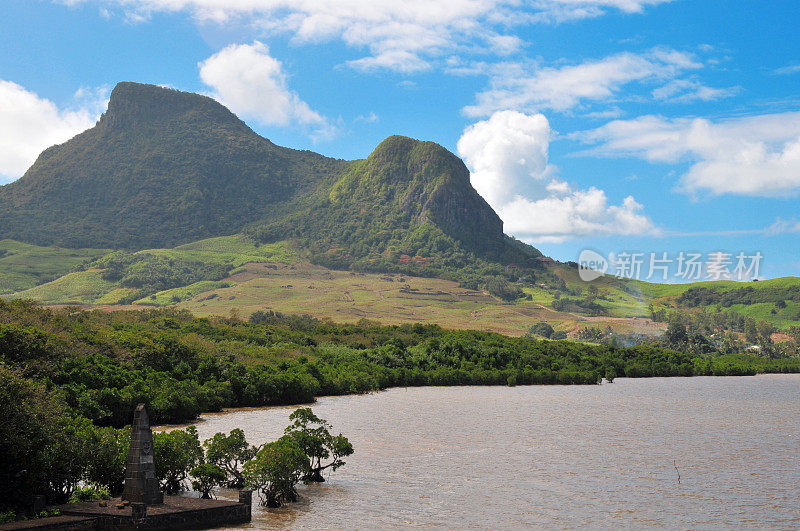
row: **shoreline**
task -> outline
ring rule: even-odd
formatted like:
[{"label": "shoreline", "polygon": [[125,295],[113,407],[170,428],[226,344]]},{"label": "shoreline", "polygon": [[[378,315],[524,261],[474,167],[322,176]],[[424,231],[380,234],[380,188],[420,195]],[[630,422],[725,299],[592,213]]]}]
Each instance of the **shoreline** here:
[{"label": "shoreline", "polygon": [[312,402],[294,404],[224,408],[220,411],[212,412],[203,412],[195,420],[200,422],[192,422],[173,424],[152,425],[153,431],[168,431],[176,429],[182,429],[208,421],[202,417],[223,417],[231,414],[277,410],[292,410],[305,405],[313,408],[322,399],[350,398],[354,397],[381,394],[396,390],[423,389],[438,389],[442,388],[451,389],[502,389],[523,388],[523,389],[544,387],[553,388],[562,388],[579,387],[586,388],[594,386],[613,385],[619,381],[627,381],[648,380],[652,381],[669,380],[702,379],[706,378],[715,380],[722,379],[773,377],[800,377],[800,372],[791,373],[781,372],[768,372],[749,375],[702,375],[680,376],[657,376],[633,378],[623,377],[617,378],[611,383],[605,381],[601,384],[537,384],[512,386],[504,385],[443,385],[397,386],[369,392],[333,395],[321,395]]}]

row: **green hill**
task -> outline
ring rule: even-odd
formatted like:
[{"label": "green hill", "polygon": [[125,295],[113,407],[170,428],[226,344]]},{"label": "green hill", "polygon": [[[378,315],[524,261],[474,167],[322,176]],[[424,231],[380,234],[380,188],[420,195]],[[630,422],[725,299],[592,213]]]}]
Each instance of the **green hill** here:
[{"label": "green hill", "polygon": [[250,222],[270,218],[276,205],[315,189],[317,185],[342,171],[348,164],[313,153],[279,147],[255,133],[227,109],[211,98],[150,85],[119,83],[112,92],[108,109],[95,126],[65,143],[46,149],[21,179],[0,188],[0,237],[48,246],[126,248],[168,247],[209,237],[236,233]]},{"label": "green hill", "polygon": [[540,268],[540,251],[504,235],[502,221],[470,184],[468,170],[460,159],[437,144],[399,136],[386,138],[365,160],[355,162],[329,187],[321,187],[315,194],[292,203],[292,213],[285,217],[253,228],[247,232],[259,241],[268,242],[294,238],[307,250],[315,263],[338,269],[347,268],[369,271],[394,271],[439,276],[447,272],[452,278],[463,278],[466,270],[483,274],[492,269],[490,263],[513,264],[521,268]]},{"label": "green hill", "polygon": [[480,254],[497,254],[501,249],[503,238],[503,222],[471,185],[467,168],[459,158],[433,142],[420,142],[403,136],[393,136],[383,141],[366,160],[358,162],[333,186],[325,205],[328,211],[341,212],[364,209],[363,228],[372,232],[383,224],[390,231],[394,226],[414,224],[418,226],[428,223],[436,226],[445,234]]}]

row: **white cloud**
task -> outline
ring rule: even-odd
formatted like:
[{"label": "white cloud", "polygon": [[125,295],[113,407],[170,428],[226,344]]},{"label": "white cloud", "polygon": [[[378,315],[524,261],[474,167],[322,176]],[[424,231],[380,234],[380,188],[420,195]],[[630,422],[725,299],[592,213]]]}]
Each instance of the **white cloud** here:
[{"label": "white cloud", "polygon": [[577,133],[572,137],[599,145],[586,153],[607,156],[632,156],[655,162],[675,163],[684,160],[691,162],[689,169],[681,178],[680,189],[689,193],[705,191],[715,195],[730,194],[761,196],[777,196],[800,191],[800,112],[788,112],[712,122],[702,118],[688,118],[670,119],[658,116],[645,116],[632,120],[617,120],[591,131]]},{"label": "white cloud", "polygon": [[532,5],[539,9],[535,16],[536,20],[555,23],[579,19],[596,17],[604,14],[608,8],[613,8],[626,13],[641,13],[645,7],[669,2],[672,0],[537,0],[533,0]]},{"label": "white cloud", "polygon": [[706,86],[695,80],[685,79],[675,79],[663,86],[653,90],[651,95],[657,100],[662,100],[682,103],[696,100],[705,101],[712,101],[735,95],[740,89],[736,87],[723,89]]},{"label": "white cloud", "polygon": [[519,38],[507,33],[510,26],[543,22],[558,22],[598,16],[612,9],[627,13],[641,13],[645,7],[670,1],[665,0],[450,0],[443,2],[424,0],[90,0],[56,0],[62,3],[73,4],[92,2],[108,9],[114,7],[121,8],[126,19],[138,21],[146,19],[155,12],[188,12],[198,21],[222,24],[244,18],[259,32],[291,34],[296,42],[317,42],[340,40],[349,46],[370,51],[368,56],[348,62],[351,67],[364,70],[385,69],[408,73],[431,69],[431,62],[451,51],[470,49],[502,55],[513,53],[523,44]]},{"label": "white cloud", "polygon": [[800,63],[795,65],[791,65],[779,68],[774,70],[773,74],[783,75],[787,75],[791,74],[800,73]]},{"label": "white cloud", "polygon": [[374,123],[379,121],[379,116],[375,112],[371,112],[366,115],[360,115],[355,118],[354,121],[355,122]]},{"label": "white cloud", "polygon": [[312,109],[294,92],[288,88],[288,81],[280,61],[270,56],[268,46],[257,41],[250,45],[230,45],[199,64],[201,80],[214,89],[214,97],[242,118],[255,120],[262,124],[284,126],[298,124],[311,127],[313,131],[311,136],[316,139],[329,138],[336,135],[336,128],[324,117]]},{"label": "white cloud", "polygon": [[625,113],[619,106],[614,106],[600,111],[595,111],[585,114],[584,117],[594,119],[601,119],[618,118],[624,115]]},{"label": "white cloud", "polygon": [[107,103],[107,91],[82,89],[75,94],[75,100],[78,107],[74,109],[60,109],[51,101],[40,97],[36,94],[11,81],[0,80],[0,184],[14,180],[22,175],[30,166],[44,149],[53,145],[63,143],[77,134],[93,126]]},{"label": "white cloud", "polygon": [[772,224],[764,229],[763,233],[768,236],[775,236],[785,234],[795,234],[800,233],[800,221],[796,220],[784,220],[779,218]]},{"label": "white cloud", "polygon": [[605,234],[642,234],[655,232],[652,222],[642,212],[642,206],[631,197],[627,197],[621,205],[609,205],[605,192],[594,187],[585,190],[576,190],[565,182],[554,178],[555,168],[547,162],[551,131],[547,120],[542,114],[528,115],[514,111],[498,111],[487,120],[478,122],[466,128],[458,142],[458,151],[470,169],[472,184],[504,221],[506,232],[528,241],[561,241],[578,236]]},{"label": "white cloud", "polygon": [[530,116],[514,111],[502,111],[494,114],[489,120],[478,122],[466,128],[459,140],[457,146],[458,151],[471,171],[471,181],[474,188],[495,208],[508,203],[518,194],[521,184],[528,187],[527,193],[539,194],[546,185],[545,177],[553,171],[548,162],[548,150],[551,131],[547,119],[540,114]]},{"label": "white cloud", "polygon": [[[464,107],[464,113],[469,116],[487,116],[497,110],[514,109],[530,112],[548,108],[558,111],[565,111],[587,102],[607,101],[613,100],[624,86],[636,82],[667,82],[667,87],[680,74],[686,71],[699,69],[703,66],[691,54],[666,48],[657,48],[642,54],[625,52],[609,56],[605,58],[557,68],[513,63],[490,66],[490,88],[478,94],[475,105]],[[675,86],[660,89],[664,94],[653,93],[657,97],[695,94],[697,98],[711,99],[722,94],[697,84],[692,86]],[[686,89],[694,89],[693,93]]]},{"label": "white cloud", "polygon": [[592,186],[587,190],[571,190],[566,194],[560,196],[555,194],[538,200],[532,200],[519,196],[510,203],[500,208],[498,213],[505,222],[505,231],[527,241],[536,242],[560,242],[573,237],[618,234],[653,234],[657,232],[649,218],[642,213],[643,207],[630,195],[618,206],[609,206],[605,192]]}]

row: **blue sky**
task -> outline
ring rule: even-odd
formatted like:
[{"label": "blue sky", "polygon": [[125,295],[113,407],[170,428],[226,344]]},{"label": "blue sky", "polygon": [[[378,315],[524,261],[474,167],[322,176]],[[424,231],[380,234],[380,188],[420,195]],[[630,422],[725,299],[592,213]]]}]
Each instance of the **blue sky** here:
[{"label": "blue sky", "polygon": [[94,123],[115,83],[125,80],[154,83],[213,96],[231,108],[256,131],[279,144],[348,159],[364,157],[385,137],[395,133],[438,142],[465,158],[474,185],[504,219],[506,232],[533,244],[559,260],[574,260],[585,247],[608,253],[642,252],[763,253],[760,277],[795,275],[800,271],[800,39],[797,1],[583,0],[452,0],[448,2],[371,0],[3,0],[0,21],[0,184],[18,179],[45,146],[62,142]]}]

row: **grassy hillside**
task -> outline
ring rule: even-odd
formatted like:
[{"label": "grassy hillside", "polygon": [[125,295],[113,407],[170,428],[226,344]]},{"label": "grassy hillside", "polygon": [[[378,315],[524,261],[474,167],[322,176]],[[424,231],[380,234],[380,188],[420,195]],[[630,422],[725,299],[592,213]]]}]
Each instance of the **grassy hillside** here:
[{"label": "grassy hillside", "polygon": [[336,271],[305,263],[296,263],[273,268],[264,264],[249,264],[239,273],[229,278],[235,285],[205,292],[177,304],[176,308],[187,309],[197,315],[229,315],[232,309],[244,318],[257,311],[269,310],[293,314],[307,314],[341,323],[355,323],[363,319],[388,324],[436,324],[449,328],[493,331],[515,336],[524,335],[534,323],[547,321],[556,329],[574,335],[580,327],[611,328],[621,333],[641,333],[654,336],[663,332],[663,326],[651,324],[644,320],[583,316],[554,311],[534,301],[505,302],[483,291],[464,289],[455,282],[441,279],[383,274]]},{"label": "grassy hillside", "polygon": [[[552,310],[552,295],[545,288],[527,287],[520,294],[531,293],[531,300],[505,301],[482,290],[465,288],[452,280],[396,274],[330,270],[304,261],[289,241],[258,245],[242,235],[207,239],[171,249],[152,249],[131,253],[113,252],[100,257],[85,270],[71,273],[54,281],[6,297],[16,299],[31,299],[48,304],[76,303],[112,308],[120,304],[126,307],[176,306],[200,315],[227,315],[234,311],[245,318],[256,311],[270,310],[295,314],[309,314],[339,322],[354,323],[364,319],[385,323],[436,323],[449,328],[467,328],[522,335],[536,322],[548,321],[557,329],[573,335],[582,327],[611,328],[622,333],[660,334],[664,327],[640,320],[600,316],[594,317]],[[198,271],[208,271],[211,278],[196,280]]]},{"label": "grassy hillside", "polygon": [[10,299],[31,299],[46,304],[66,304],[71,303],[92,304],[102,297],[119,288],[115,283],[107,281],[102,278],[102,271],[97,269],[88,269],[90,270],[69,273],[51,282],[20,292],[7,296]]},{"label": "grassy hillside", "polygon": [[588,283],[580,279],[577,269],[566,265],[558,264],[551,267],[555,275],[565,283],[561,289],[551,289],[541,296],[550,304],[554,304],[556,294],[562,299],[568,299],[579,300],[586,299],[591,287],[597,290],[594,303],[603,308],[608,315],[620,317],[645,317],[649,315],[648,305],[653,298],[642,291],[636,282],[607,275]]},{"label": "grassy hillside", "polygon": [[7,239],[0,241],[0,294],[21,291],[32,288],[38,285],[55,279],[67,273],[80,264],[97,258],[108,252],[107,250],[89,249],[67,249],[55,247],[42,247]]},{"label": "grassy hillside", "polygon": [[[589,295],[589,289],[594,290],[592,301],[603,309],[606,315],[620,317],[651,317],[652,311],[664,311],[667,316],[672,312],[731,312],[758,320],[766,321],[784,330],[800,325],[800,277],[786,277],[753,282],[713,281],[678,284],[662,284],[605,276],[588,283],[581,281],[576,268],[560,264],[551,267],[554,274],[564,282],[562,286],[543,288],[537,286],[526,291],[532,293],[534,300],[550,306],[559,307],[558,301],[584,301]],[[576,307],[578,313],[592,313]]]},{"label": "grassy hillside", "polygon": [[[5,296],[14,299],[30,299],[49,304],[75,303],[108,305],[138,301],[150,304],[169,304],[201,292],[229,284],[218,282],[247,262],[287,263],[296,259],[296,253],[284,242],[258,245],[240,235],[207,239],[171,249],[155,249],[128,253],[122,252],[92,251],[96,260],[89,263],[86,269],[73,272],[41,285]],[[37,254],[28,254],[37,269],[48,267],[46,260],[38,260]],[[71,252],[56,249],[55,258],[64,260]],[[191,276],[204,275],[219,277],[212,280],[190,280]],[[21,244],[22,248],[30,248],[39,253],[49,250]],[[150,294],[162,291],[155,299],[149,299]]]},{"label": "grassy hillside", "polygon": [[234,268],[248,262],[261,262],[288,263],[297,259],[297,252],[285,242],[277,242],[269,244],[258,244],[241,235],[212,238],[183,245],[170,249],[154,249],[137,252],[136,255],[152,255],[184,260],[200,262],[206,264],[223,264]]},{"label": "grassy hillside", "polygon": [[663,308],[691,312],[695,311],[722,312],[731,311],[744,316],[769,322],[784,330],[800,325],[800,279],[796,277],[783,277],[761,281],[745,282],[723,281],[701,282],[676,285],[667,285],[639,282],[634,284],[650,302],[656,310]]},{"label": "grassy hillside", "polygon": [[693,288],[709,288],[720,292],[724,292],[747,287],[751,287],[758,290],[770,288],[787,288],[799,285],[798,277],[782,277],[778,278],[749,282],[742,282],[727,280],[710,281],[679,284],[662,284],[639,281],[635,281],[642,293],[651,298],[678,297],[687,290]]},{"label": "grassy hillside", "polygon": [[[134,304],[142,305],[163,306],[173,305],[182,301],[191,299],[199,295],[221,289],[232,287],[236,283],[224,281],[200,281],[190,285],[161,291],[134,301]],[[97,304],[104,304],[98,300]]]},{"label": "grassy hillside", "polygon": [[34,288],[6,296],[12,298],[29,298],[49,304],[77,303],[111,308],[120,307],[176,306],[200,315],[229,315],[232,311],[244,317],[258,311],[270,310],[290,314],[306,314],[352,324],[364,318],[383,323],[436,323],[446,327],[495,331],[511,335],[523,335],[536,322],[545,322],[575,338],[584,329],[611,330],[620,334],[661,335],[667,324],[650,322],[650,309],[686,312],[730,312],[768,322],[785,331],[800,324],[800,302],[789,300],[778,310],[774,301],[744,304],[687,306],[680,298],[698,287],[736,295],[743,289],[749,301],[760,300],[762,292],[772,297],[800,288],[800,279],[788,278],[749,283],[718,282],[681,285],[658,285],[605,276],[588,284],[580,280],[575,269],[563,264],[552,264],[532,282],[526,280],[509,284],[520,291],[515,301],[505,301],[478,286],[472,288],[453,280],[401,274],[334,270],[307,262],[295,243],[283,241],[260,245],[242,235],[212,238],[172,248],[109,253],[91,263],[90,267]]}]

